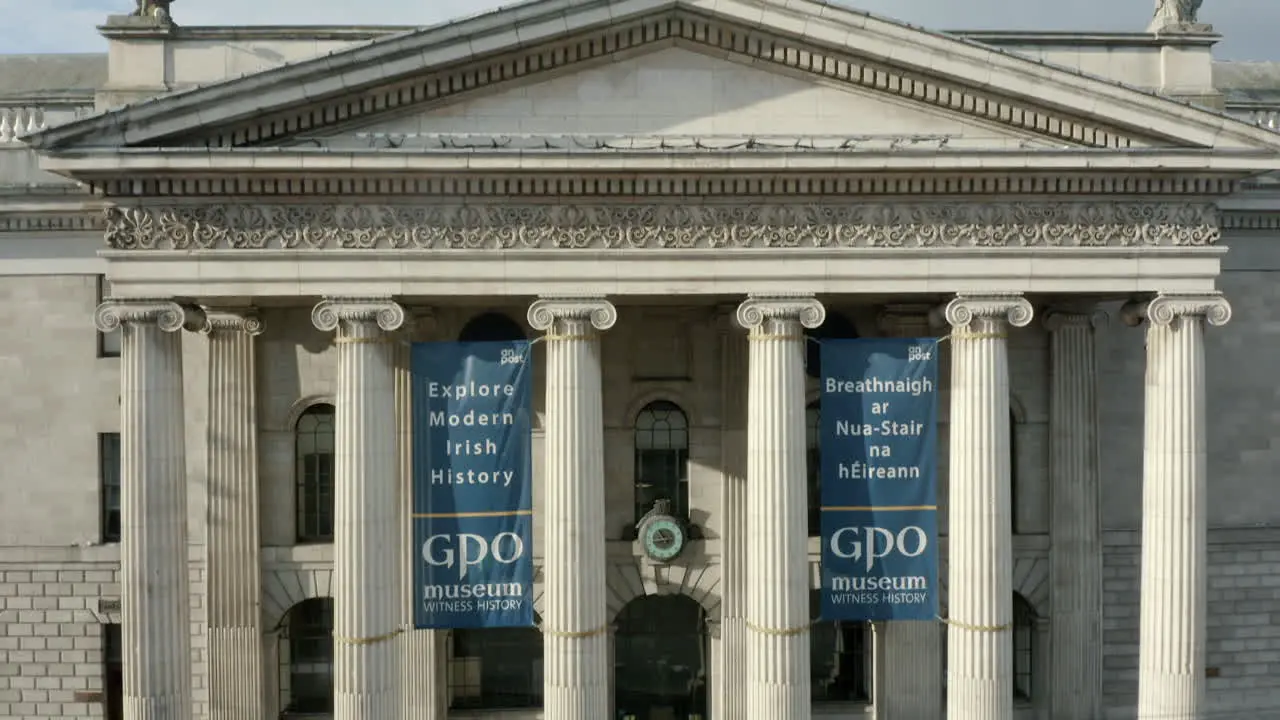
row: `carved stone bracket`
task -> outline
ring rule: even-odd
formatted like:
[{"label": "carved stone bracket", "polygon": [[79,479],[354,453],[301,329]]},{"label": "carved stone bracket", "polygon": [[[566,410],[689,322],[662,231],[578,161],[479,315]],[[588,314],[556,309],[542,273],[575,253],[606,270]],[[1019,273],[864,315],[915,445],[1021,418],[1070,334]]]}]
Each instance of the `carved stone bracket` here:
[{"label": "carved stone bracket", "polygon": [[130,298],[132,299],[109,299],[100,304],[95,312],[95,324],[98,330],[105,333],[114,331],[127,324],[146,324],[153,323],[165,332],[176,332],[182,330],[197,331],[204,327],[206,320],[201,309],[180,304],[169,299]]},{"label": "carved stone bracket", "polygon": [[1139,325],[1145,320],[1155,325],[1170,326],[1178,317],[1202,317],[1212,326],[1222,326],[1228,323],[1233,315],[1230,303],[1219,292],[1210,293],[1163,293],[1149,300],[1130,302],[1123,307],[1121,312],[1124,322],[1131,327]]},{"label": "carved stone bracket", "polygon": [[413,249],[460,250],[800,248],[895,248],[1108,247],[1207,246],[1221,239],[1219,212],[1214,205],[1165,202],[851,203],[839,204],[627,204],[285,205],[243,205],[110,207],[107,211],[106,245],[116,250],[352,250]]}]

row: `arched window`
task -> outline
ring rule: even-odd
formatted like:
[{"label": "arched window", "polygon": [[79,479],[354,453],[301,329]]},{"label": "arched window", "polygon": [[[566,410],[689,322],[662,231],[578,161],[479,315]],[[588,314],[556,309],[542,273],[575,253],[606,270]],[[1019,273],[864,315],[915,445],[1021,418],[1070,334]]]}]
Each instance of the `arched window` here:
[{"label": "arched window", "polygon": [[316,404],[307,409],[298,420],[295,429],[296,465],[296,535],[298,543],[327,543],[333,541],[335,501],[334,489],[335,457],[335,407],[329,404]]},{"label": "arched window", "polygon": [[536,626],[476,629],[456,629],[451,632],[452,647],[448,671],[450,707],[454,709],[498,709],[541,708],[543,699],[543,640],[541,632]]},{"label": "arched window", "polygon": [[843,621],[820,621],[820,591],[814,588],[810,592],[810,617],[815,620],[810,632],[811,650],[811,700],[816,703],[829,702],[870,701],[871,673],[872,662],[869,626],[867,622]]},{"label": "arched window", "polygon": [[656,401],[645,406],[636,416],[634,428],[634,488],[635,516],[636,522],[652,508],[655,501],[665,499],[671,501],[671,509],[677,516],[686,517],[689,509],[688,466],[689,431],[687,416],[678,405],[667,401]]},{"label": "arched window", "polygon": [[1021,594],[1015,593],[1013,599],[1013,685],[1015,699],[1029,701],[1033,699],[1035,661],[1037,646],[1037,615],[1033,607]]},{"label": "arched window", "polygon": [[815,400],[806,407],[806,473],[808,504],[808,536],[813,537],[819,536],[821,532],[821,487],[820,418],[819,402]]},{"label": "arched window", "polygon": [[281,636],[280,668],[281,672],[280,685],[282,705],[285,717],[307,715],[313,713],[331,713],[333,709],[333,602],[331,598],[312,598],[299,603],[289,610],[284,620],[284,631]]},{"label": "arched window", "polygon": [[470,319],[459,334],[458,341],[463,342],[495,342],[519,340],[527,339],[522,327],[505,314],[494,312],[485,312]]}]

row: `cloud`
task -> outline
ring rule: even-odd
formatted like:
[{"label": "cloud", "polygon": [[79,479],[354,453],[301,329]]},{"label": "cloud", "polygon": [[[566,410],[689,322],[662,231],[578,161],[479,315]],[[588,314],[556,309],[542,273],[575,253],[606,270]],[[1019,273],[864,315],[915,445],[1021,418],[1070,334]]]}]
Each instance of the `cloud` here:
[{"label": "cloud", "polygon": [[[1142,32],[1154,11],[1155,0],[847,0],[852,7],[935,29],[1037,30],[1111,32]],[[185,25],[429,25],[494,9],[510,2],[499,0],[199,0],[173,0],[174,19]],[[95,29],[109,14],[130,12],[133,0],[0,0],[0,16],[6,19],[0,30],[0,52],[102,52],[106,45]],[[1275,26],[1280,26],[1280,3],[1257,0],[1209,0],[1201,13],[1203,21],[1211,22],[1226,38],[1215,50],[1220,58],[1280,60],[1280,46],[1271,41]]]}]

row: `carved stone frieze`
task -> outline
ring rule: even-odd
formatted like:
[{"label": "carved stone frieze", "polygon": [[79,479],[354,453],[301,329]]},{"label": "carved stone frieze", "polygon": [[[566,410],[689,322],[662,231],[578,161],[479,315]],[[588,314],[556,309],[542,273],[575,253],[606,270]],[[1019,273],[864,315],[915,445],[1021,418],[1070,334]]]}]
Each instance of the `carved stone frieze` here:
[{"label": "carved stone frieze", "polygon": [[117,250],[281,250],[378,249],[493,250],[606,249],[1115,247],[1206,246],[1221,239],[1219,212],[1212,204],[1166,202],[850,203],[842,204],[453,204],[447,205],[239,204],[161,207],[114,207],[107,210],[106,245]]}]

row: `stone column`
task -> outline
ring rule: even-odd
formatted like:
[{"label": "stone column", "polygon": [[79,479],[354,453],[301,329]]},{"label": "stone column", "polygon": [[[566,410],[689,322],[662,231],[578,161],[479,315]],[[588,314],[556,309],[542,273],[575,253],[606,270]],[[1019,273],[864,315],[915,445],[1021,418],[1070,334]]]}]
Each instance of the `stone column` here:
[{"label": "stone column", "polygon": [[204,332],[208,339],[209,358],[207,446],[206,599],[208,632],[209,704],[211,720],[260,720],[264,717],[261,610],[259,499],[257,436],[255,338],[264,328],[253,309],[230,311],[207,311]]},{"label": "stone column", "polygon": [[716,717],[722,720],[749,720],[749,709],[746,695],[742,690],[748,683],[747,629],[746,624],[747,589],[747,546],[748,542],[745,426],[747,411],[747,391],[748,343],[738,327],[731,327],[733,308],[723,309],[721,344],[721,461],[722,465],[721,510],[722,521],[721,554],[721,588],[719,652],[712,667],[712,686],[716,692]]},{"label": "stone column", "polygon": [[[943,628],[939,622],[906,621],[887,621],[879,624],[883,639],[884,656],[878,663],[882,680],[879,689],[881,694],[874,698],[879,720],[937,720],[943,715]],[[929,318],[931,308],[927,306],[896,305],[884,308],[879,319],[880,328],[886,336],[904,338],[932,337]]]},{"label": "stone column", "polygon": [[544,540],[543,628],[544,640],[544,716],[558,720],[595,720],[608,717],[610,702],[608,686],[609,661],[606,586],[603,413],[602,408],[602,374],[598,333],[613,326],[618,315],[613,305],[600,297],[539,298],[528,309],[530,326],[545,333],[546,368],[544,501],[541,510]]},{"label": "stone column", "polygon": [[395,344],[395,398],[397,417],[399,493],[397,503],[401,534],[401,558],[404,563],[401,594],[403,615],[401,621],[406,633],[400,638],[403,667],[402,691],[405,720],[443,720],[447,714],[447,683],[437,647],[443,640],[445,633],[427,629],[414,629],[414,613],[419,595],[414,589],[414,568],[420,557],[414,550],[412,515],[412,441],[413,437],[411,391],[411,344],[435,327],[434,315],[427,308],[414,308],[412,325],[407,322],[399,342]]},{"label": "stone column", "polygon": [[1010,327],[1024,327],[1032,321],[1033,308],[1022,296],[1008,294],[960,295],[946,305],[942,315],[953,329],[950,336],[952,368],[949,461],[950,469],[948,563],[947,717],[951,720],[1011,720],[1013,708],[1012,663],[1012,564],[1011,479],[1007,335]]},{"label": "stone column", "polygon": [[187,471],[185,459],[185,429],[181,331],[201,329],[205,321],[202,312],[162,299],[112,300],[100,304],[94,322],[101,333],[121,330],[121,518],[120,579],[123,658],[123,707],[126,720],[188,720],[193,712],[188,543]]},{"label": "stone column", "polygon": [[327,298],[313,308],[312,323],[322,331],[336,331],[338,370],[336,400],[334,590],[334,720],[393,720],[402,717],[400,644],[395,640],[402,630],[403,600],[400,506],[400,474],[396,428],[394,334],[404,323],[407,315],[401,306],[387,298]]},{"label": "stone column", "polygon": [[1205,323],[1221,327],[1231,319],[1231,305],[1217,293],[1197,294],[1163,294],[1148,302],[1126,305],[1123,318],[1131,325],[1147,320],[1146,347],[1145,411],[1138,720],[1199,720],[1205,708],[1206,575],[1207,563],[1205,366],[1203,341]]},{"label": "stone column", "polygon": [[805,337],[802,329],[818,327],[825,318],[825,309],[815,298],[799,296],[751,296],[737,308],[738,323],[749,331],[747,450],[747,503],[749,575],[746,614],[748,662],[747,694],[750,718],[761,720],[806,720],[811,716],[809,582],[807,514],[805,419]]},{"label": "stone column", "polygon": [[1049,630],[1051,659],[1050,708],[1051,720],[1094,720],[1100,716],[1102,687],[1102,540],[1101,533],[1095,328],[1105,322],[1106,314],[1087,308],[1051,310],[1043,321],[1050,334],[1050,390],[1051,546],[1050,551],[1052,619]]}]

